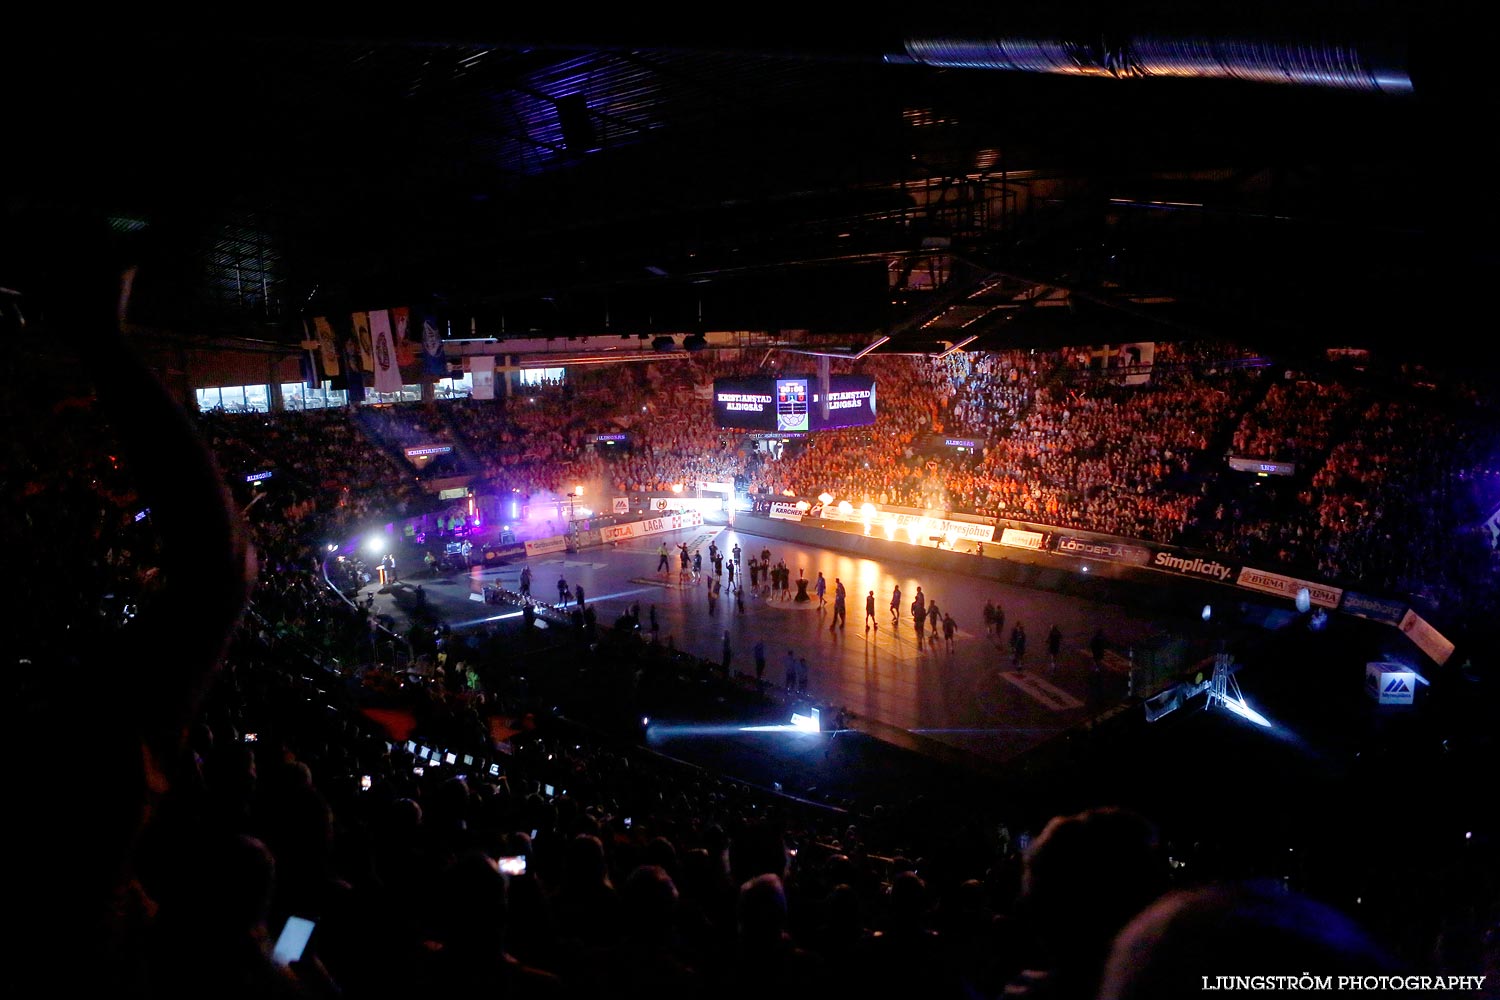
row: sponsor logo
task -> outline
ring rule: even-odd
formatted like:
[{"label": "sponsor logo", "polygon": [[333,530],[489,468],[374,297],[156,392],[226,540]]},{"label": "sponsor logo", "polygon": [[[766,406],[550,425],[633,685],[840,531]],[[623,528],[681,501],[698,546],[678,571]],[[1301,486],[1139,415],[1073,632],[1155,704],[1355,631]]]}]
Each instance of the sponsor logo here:
[{"label": "sponsor logo", "polygon": [[1125,544],[1099,541],[1070,536],[1064,536],[1058,541],[1056,550],[1062,554],[1107,560],[1128,562],[1138,565],[1144,565],[1150,558],[1150,551],[1140,547]]},{"label": "sponsor logo", "polygon": [[1383,689],[1383,693],[1387,695],[1398,694],[1410,694],[1412,690],[1403,677],[1395,676],[1387,683]]},{"label": "sponsor logo", "polygon": [[452,445],[431,445],[427,446],[408,447],[403,451],[408,458],[447,454],[453,451]]},{"label": "sponsor logo", "polygon": [[1353,592],[1345,592],[1340,609],[1346,613],[1394,625],[1400,622],[1406,610],[1405,604],[1381,599]]},{"label": "sponsor logo", "polygon": [[245,482],[250,483],[270,479],[273,475],[273,471],[264,471],[256,473],[248,474],[245,477]]},{"label": "sponsor logo", "polygon": [[1045,536],[1042,532],[1027,531],[1011,528],[1003,528],[999,540],[1002,545],[1038,550],[1042,550],[1045,540]]},{"label": "sponsor logo", "polygon": [[524,542],[525,553],[529,556],[562,551],[566,550],[566,540],[564,536],[559,535],[537,540]]},{"label": "sponsor logo", "polygon": [[771,504],[769,514],[773,519],[801,520],[802,514],[795,503],[783,502],[778,501]]},{"label": "sponsor logo", "polygon": [[504,559],[527,554],[527,543],[508,543],[503,545],[485,547],[484,553],[486,558]]},{"label": "sponsor logo", "polygon": [[1178,556],[1172,553],[1163,551],[1157,553],[1152,565],[1158,568],[1189,575],[1211,578],[1222,582],[1227,580],[1233,573],[1233,568],[1212,560],[1206,560],[1200,557],[1190,559]]},{"label": "sponsor logo", "polygon": [[1337,608],[1343,593],[1341,589],[1327,587],[1319,584],[1245,567],[1241,570],[1237,581],[1238,585],[1250,589],[1294,598],[1301,589],[1306,588],[1312,604],[1328,608]]}]

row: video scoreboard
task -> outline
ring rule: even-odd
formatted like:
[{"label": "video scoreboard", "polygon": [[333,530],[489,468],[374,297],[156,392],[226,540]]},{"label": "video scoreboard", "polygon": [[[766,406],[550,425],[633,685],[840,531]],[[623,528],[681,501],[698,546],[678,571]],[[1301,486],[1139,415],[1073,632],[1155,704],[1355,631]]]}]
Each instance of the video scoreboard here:
[{"label": "video scoreboard", "polygon": [[873,424],[877,415],[874,377],[855,375],[831,375],[829,381],[827,420],[823,419],[823,403],[816,376],[795,376],[783,377],[759,376],[717,379],[714,384],[713,408],[716,422],[719,427],[782,432],[803,432]]}]

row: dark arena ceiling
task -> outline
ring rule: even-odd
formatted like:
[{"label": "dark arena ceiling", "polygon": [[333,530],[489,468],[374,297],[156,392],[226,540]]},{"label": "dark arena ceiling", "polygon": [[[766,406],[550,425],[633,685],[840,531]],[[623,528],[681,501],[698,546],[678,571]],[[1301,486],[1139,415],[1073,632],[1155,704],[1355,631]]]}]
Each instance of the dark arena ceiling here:
[{"label": "dark arena ceiling", "polygon": [[473,21],[461,30],[274,30],[180,33],[12,33],[4,67],[6,175],[0,285],[24,292],[35,317],[66,290],[92,231],[146,259],[136,318],[186,335],[298,340],[305,316],[401,304],[431,306],[488,336],[625,336],[708,330],[796,330],[1007,347],[1205,333],[1277,349],[1361,346],[1441,356],[1462,344],[1486,313],[1474,293],[1494,267],[1495,197],[1487,163],[1496,92],[1459,16],[1391,3],[1195,5],[1178,1],[1009,11],[999,4],[865,5],[809,23],[792,5],[764,5],[737,25],[738,8],[604,22],[580,7],[550,18]]}]

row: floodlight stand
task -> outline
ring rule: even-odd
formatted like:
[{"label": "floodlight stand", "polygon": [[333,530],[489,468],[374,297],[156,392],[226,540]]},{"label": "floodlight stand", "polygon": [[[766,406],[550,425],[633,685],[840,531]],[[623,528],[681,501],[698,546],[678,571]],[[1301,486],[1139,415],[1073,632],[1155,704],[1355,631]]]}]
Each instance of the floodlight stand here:
[{"label": "floodlight stand", "polygon": [[1233,659],[1230,653],[1217,653],[1215,657],[1214,667],[1207,693],[1205,711],[1215,704],[1224,704],[1230,701],[1240,704],[1244,703],[1237,681],[1233,675]]}]

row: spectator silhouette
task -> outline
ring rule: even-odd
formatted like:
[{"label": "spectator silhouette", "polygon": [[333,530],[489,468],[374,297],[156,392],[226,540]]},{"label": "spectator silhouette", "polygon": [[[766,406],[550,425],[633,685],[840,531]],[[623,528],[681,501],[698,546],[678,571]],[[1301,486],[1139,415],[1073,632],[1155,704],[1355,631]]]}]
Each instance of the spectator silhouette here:
[{"label": "spectator silhouette", "polygon": [[437,881],[435,891],[438,940],[432,950],[425,983],[437,996],[498,996],[522,998],[562,996],[562,983],[557,977],[523,964],[505,950],[505,933],[507,922],[507,881],[490,858],[478,852],[468,852],[452,863]]},{"label": "spectator silhouette", "polygon": [[868,976],[867,991],[872,995],[951,997],[960,996],[954,970],[945,963],[940,935],[928,925],[930,907],[926,882],[914,871],[903,871],[892,880],[886,926],[873,934],[869,941],[863,971]]},{"label": "spectator silhouette", "polygon": [[559,934],[575,947],[590,948],[607,946],[614,942],[620,931],[620,908],[618,894],[609,877],[603,845],[598,836],[580,832],[567,844],[563,882],[553,900]]},{"label": "spectator silhouette", "polygon": [[263,843],[251,836],[208,837],[189,850],[192,863],[179,868],[171,880],[159,886],[160,908],[151,939],[149,967],[150,996],[165,998],[210,996],[232,998],[314,997],[321,994],[300,983],[296,974],[271,961],[272,940],[268,920],[275,883],[275,861]]},{"label": "spectator silhouette", "polygon": [[676,920],[679,903],[678,890],[667,871],[658,865],[640,865],[626,878],[622,893],[624,932],[618,945],[597,955],[592,965],[595,978],[588,993],[593,996],[626,998],[659,997],[666,1000],[699,996],[700,991],[697,973],[684,959],[678,938]]},{"label": "spectator silhouette", "polygon": [[1136,812],[1106,806],[1050,820],[1024,857],[1020,914],[1029,923],[1040,952],[1007,987],[1007,997],[1092,999],[1114,935],[1137,913],[1167,888],[1167,870],[1154,825]]},{"label": "spectator silhouette", "polygon": [[[158,538],[158,568],[164,584],[123,632],[75,631],[57,669],[33,669],[14,735],[25,745],[56,745],[52,768],[18,768],[12,790],[24,810],[44,810],[55,836],[36,838],[30,824],[15,824],[23,842],[7,841],[11,856],[28,860],[13,867],[8,896],[22,919],[16,922],[9,945],[34,967],[69,971],[69,988],[83,995],[118,995],[123,985],[113,977],[131,974],[117,963],[120,923],[106,919],[135,884],[131,858],[152,805],[167,788],[167,776],[245,606],[254,565],[247,534],[212,456],[185,412],[121,335],[135,272],[122,272],[102,223],[37,246],[67,246],[68,261],[46,261],[41,251],[27,259],[39,278],[27,291],[54,303],[49,320],[76,338],[80,358],[94,380],[99,411],[110,422],[141,507],[149,507]],[[90,774],[88,795],[62,794],[58,774]],[[7,214],[7,228],[17,246],[28,220]],[[47,228],[56,235],[72,223],[51,219]],[[88,733],[88,739],[58,739],[58,733]],[[126,664],[150,664],[150,670],[125,669]]]},{"label": "spectator silhouette", "polygon": [[1117,936],[1107,962],[1098,995],[1101,1000],[1134,1000],[1181,995],[1201,991],[1204,975],[1212,984],[1219,975],[1255,975],[1274,967],[1322,976],[1392,974],[1400,971],[1396,962],[1348,917],[1326,905],[1287,889],[1280,883],[1258,881],[1169,892],[1133,919]]},{"label": "spectator silhouette", "polygon": [[806,998],[823,997],[827,989],[824,964],[818,956],[797,946],[787,932],[787,900],[782,879],[775,874],[761,874],[744,883],[740,888],[737,909],[737,952],[721,994],[746,1000],[768,996]]}]

